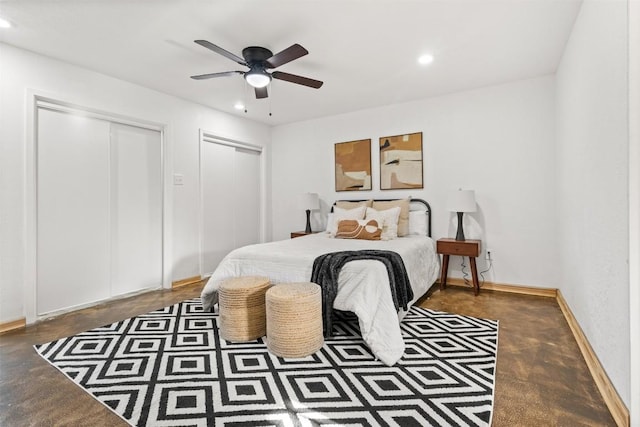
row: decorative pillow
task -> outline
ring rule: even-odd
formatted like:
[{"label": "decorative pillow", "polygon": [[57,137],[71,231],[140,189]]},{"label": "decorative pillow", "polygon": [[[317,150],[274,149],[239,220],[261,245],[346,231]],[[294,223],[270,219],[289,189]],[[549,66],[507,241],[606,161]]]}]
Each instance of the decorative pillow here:
[{"label": "decorative pillow", "polygon": [[410,199],[409,198],[405,199],[402,199],[390,201],[374,201],[371,208],[378,210],[384,210],[389,209],[395,207],[400,207],[401,209],[400,215],[399,217],[397,234],[400,238],[409,234],[409,211]]},{"label": "decorative pillow", "polygon": [[416,235],[427,236],[428,227],[427,224],[427,215],[425,211],[409,211],[409,234]]},{"label": "decorative pillow", "polygon": [[351,209],[345,209],[334,207],[334,212],[328,216],[327,231],[333,238],[337,232],[338,224],[341,220],[357,220],[364,219],[365,209],[368,209],[364,206]]},{"label": "decorative pillow", "polygon": [[378,222],[375,220],[342,220],[338,223],[338,227],[335,238],[352,239],[377,240],[381,240],[382,229],[378,227]]},{"label": "decorative pillow", "polygon": [[398,237],[398,230],[397,225],[399,216],[401,211],[401,207],[395,207],[390,209],[379,211],[372,208],[367,208],[365,220],[376,220],[382,229],[381,240],[390,240]]},{"label": "decorative pillow", "polygon": [[340,208],[345,209],[351,209],[363,206],[368,207],[372,207],[373,200],[367,200],[365,201],[356,202],[354,201],[336,201],[334,206]]}]

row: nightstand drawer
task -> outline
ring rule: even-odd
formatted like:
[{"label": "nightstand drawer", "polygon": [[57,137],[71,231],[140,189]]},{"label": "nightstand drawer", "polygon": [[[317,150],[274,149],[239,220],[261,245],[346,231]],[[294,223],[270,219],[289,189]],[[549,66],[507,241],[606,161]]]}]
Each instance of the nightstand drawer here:
[{"label": "nightstand drawer", "polygon": [[477,257],[480,252],[480,240],[475,240],[457,241],[454,239],[439,239],[437,242],[437,253],[451,255],[464,256]]}]

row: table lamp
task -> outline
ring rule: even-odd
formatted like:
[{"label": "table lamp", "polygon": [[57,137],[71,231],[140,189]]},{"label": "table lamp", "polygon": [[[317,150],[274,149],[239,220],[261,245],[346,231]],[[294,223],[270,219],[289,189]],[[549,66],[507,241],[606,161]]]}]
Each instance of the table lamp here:
[{"label": "table lamp", "polygon": [[447,202],[447,210],[457,213],[458,223],[457,232],[455,240],[460,241],[465,241],[463,226],[463,213],[468,212],[476,212],[476,207],[475,194],[474,190],[463,190],[462,189],[450,193]]},{"label": "table lamp", "polygon": [[305,233],[312,233],[310,222],[310,216],[311,210],[316,210],[320,208],[319,201],[319,197],[317,193],[305,193],[300,196],[299,203],[300,207],[306,211],[306,224]]}]

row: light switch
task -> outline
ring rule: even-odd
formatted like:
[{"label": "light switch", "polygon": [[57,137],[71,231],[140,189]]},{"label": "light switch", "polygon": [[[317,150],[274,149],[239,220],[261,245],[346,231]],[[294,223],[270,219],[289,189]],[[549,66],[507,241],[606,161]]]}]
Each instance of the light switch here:
[{"label": "light switch", "polygon": [[174,174],[173,177],[173,184],[177,186],[178,185],[183,185],[184,183],[184,178],[183,174]]}]

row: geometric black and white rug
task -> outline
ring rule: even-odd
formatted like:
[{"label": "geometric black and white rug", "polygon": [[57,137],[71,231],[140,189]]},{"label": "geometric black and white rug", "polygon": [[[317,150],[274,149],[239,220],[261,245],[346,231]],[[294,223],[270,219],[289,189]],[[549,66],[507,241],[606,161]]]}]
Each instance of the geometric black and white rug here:
[{"label": "geometric black and white rug", "polygon": [[199,299],[193,299],[146,314],[34,347],[39,354],[73,381],[132,425],[143,426],[310,426],[320,425],[379,426],[490,426],[493,403],[498,332],[497,321],[462,316],[413,307],[401,323],[406,347],[404,357],[390,368],[374,358],[360,336],[355,316],[339,315],[334,324],[334,336],[327,340],[320,351],[306,358],[286,360],[270,354],[262,340],[245,343],[230,343],[218,337],[218,314],[204,312]]}]

